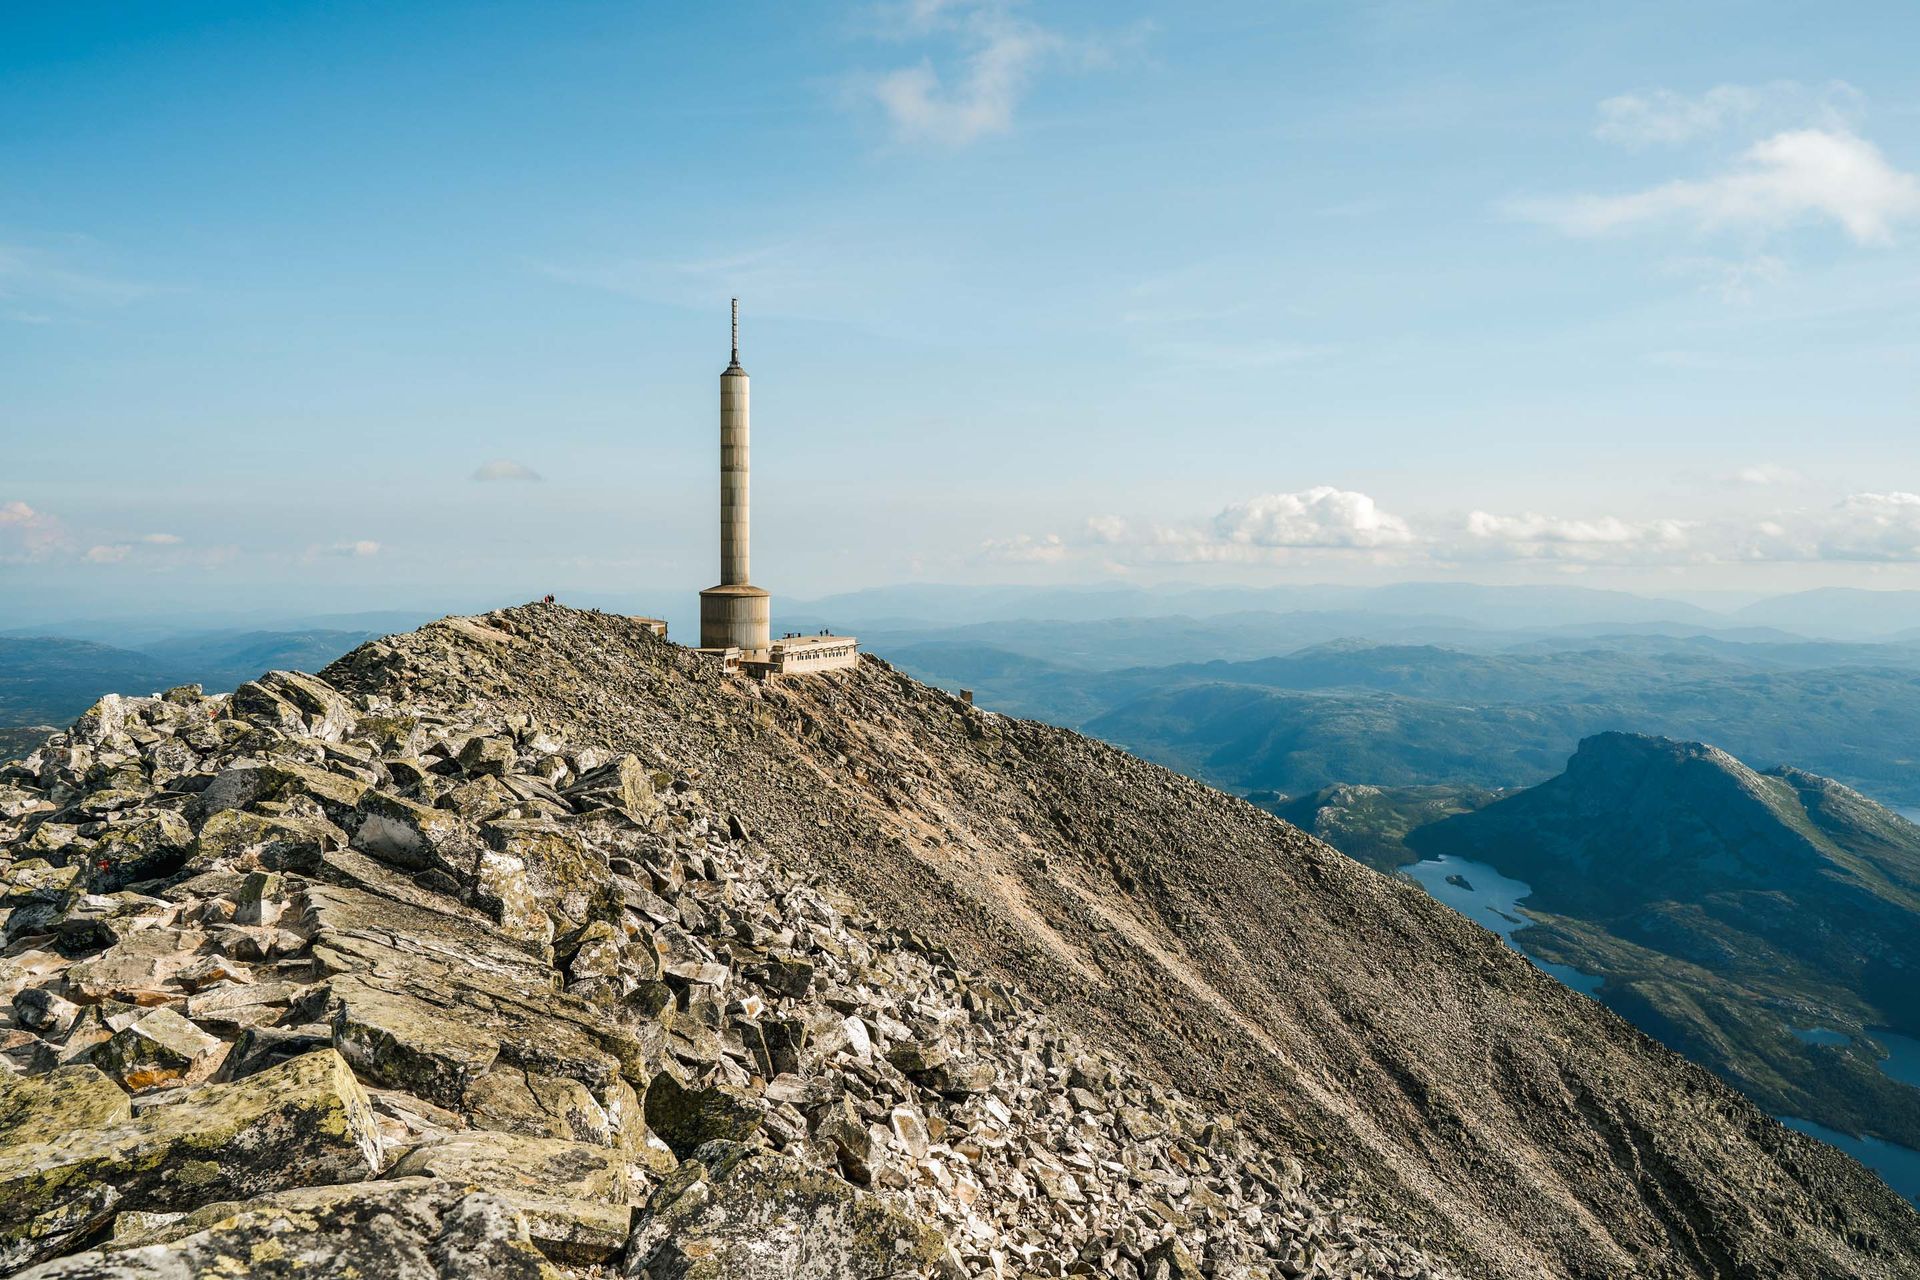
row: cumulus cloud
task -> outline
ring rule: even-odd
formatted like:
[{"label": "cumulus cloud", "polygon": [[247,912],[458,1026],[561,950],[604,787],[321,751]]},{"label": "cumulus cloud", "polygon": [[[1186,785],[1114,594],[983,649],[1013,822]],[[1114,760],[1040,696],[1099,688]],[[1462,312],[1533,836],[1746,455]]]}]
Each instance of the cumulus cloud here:
[{"label": "cumulus cloud", "polygon": [[485,462],[472,473],[471,479],[477,482],[541,482],[543,478],[530,467],[515,461],[501,459]]},{"label": "cumulus cloud", "polygon": [[[1920,563],[1920,495],[1900,491],[1855,493],[1825,508],[1787,508],[1743,516],[1707,518],[1631,518],[1610,514],[1555,515],[1536,512],[1400,515],[1384,510],[1366,494],[1322,486],[1297,492],[1261,495],[1228,506],[1211,519],[1166,523],[1106,515],[1092,517],[1071,535],[1017,536],[984,544],[983,557],[1003,563],[1058,565],[1080,561],[1123,570],[1126,566],[1216,563],[1267,564],[1331,561],[1344,556],[1412,567],[1490,562],[1533,563],[1576,569],[1589,566],[1653,566],[1828,561]],[[1729,483],[1756,488],[1801,483],[1802,476],[1776,464],[1755,464],[1730,474]]]},{"label": "cumulus cloud", "polygon": [[1228,507],[1216,516],[1211,527],[1216,538],[1225,544],[1261,547],[1314,547],[1369,548],[1407,545],[1415,540],[1406,520],[1381,510],[1370,496],[1323,485],[1295,493],[1265,494]]},{"label": "cumulus cloud", "polygon": [[170,546],[180,544],[185,540],[178,535],[169,533],[150,533],[143,536],[140,540],[144,543],[151,545]]},{"label": "cumulus cloud", "polygon": [[105,544],[91,546],[82,556],[88,563],[103,564],[113,564],[123,562],[132,550],[131,544]]},{"label": "cumulus cloud", "polygon": [[1590,518],[1556,518],[1538,514],[1502,515],[1476,510],[1467,515],[1459,538],[1452,541],[1450,551],[1457,558],[1504,558],[1614,562],[1641,562],[1693,557],[1695,551],[1690,542],[1692,523],[1671,519],[1632,521],[1610,516]]},{"label": "cumulus cloud", "polygon": [[1701,232],[1728,230],[1775,231],[1809,221],[1837,223],[1857,244],[1889,243],[1897,226],[1920,217],[1920,177],[1894,167],[1874,144],[1844,129],[1806,128],[1780,132],[1751,145],[1730,168],[1706,178],[1675,180],[1637,192],[1519,202],[1513,211],[1578,236],[1598,236],[1649,225],[1676,224]]},{"label": "cumulus cloud", "polygon": [[943,73],[931,57],[871,78],[863,85],[868,96],[881,107],[899,140],[958,147],[1010,129],[1017,109],[1039,71],[1047,65],[1100,62],[1106,51],[1101,42],[1071,38],[1022,16],[1017,0],[908,0],[885,10],[893,34],[906,39],[946,39],[959,50],[956,57]]},{"label": "cumulus cloud", "polygon": [[1866,562],[1920,562],[1920,494],[1892,491],[1855,493],[1825,510],[1789,513],[1759,523],[1746,550],[1746,559]]},{"label": "cumulus cloud", "polygon": [[0,562],[20,562],[46,559],[66,544],[66,536],[60,521],[50,514],[35,509],[23,501],[13,500],[0,505]]}]

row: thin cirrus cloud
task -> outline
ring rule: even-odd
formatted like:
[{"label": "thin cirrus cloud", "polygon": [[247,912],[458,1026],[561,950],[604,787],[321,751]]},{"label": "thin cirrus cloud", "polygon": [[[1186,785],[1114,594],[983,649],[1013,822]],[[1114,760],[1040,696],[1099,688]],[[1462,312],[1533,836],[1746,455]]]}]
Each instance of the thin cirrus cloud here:
[{"label": "thin cirrus cloud", "polygon": [[1515,202],[1511,211],[1576,236],[1598,236],[1650,226],[1677,225],[1699,232],[1734,230],[1778,231],[1807,221],[1837,224],[1856,244],[1889,244],[1897,227],[1920,217],[1920,177],[1895,167],[1874,144],[1848,131],[1815,128],[1784,131],[1750,145],[1733,165],[1706,178],[1673,180],[1641,191],[1609,195],[1587,195]]},{"label": "thin cirrus cloud", "polygon": [[362,539],[315,546],[309,548],[306,554],[308,559],[325,558],[341,558],[364,559],[376,556],[382,551],[382,543],[369,539]]},{"label": "thin cirrus cloud", "polygon": [[[1506,514],[1475,509],[1463,516],[1404,516],[1387,511],[1366,494],[1321,486],[1297,492],[1260,495],[1228,506],[1210,520],[1162,523],[1105,515],[1089,519],[1073,536],[1024,534],[983,543],[980,559],[1003,564],[1064,565],[1082,562],[1126,566],[1232,563],[1282,565],[1356,556],[1374,563],[1435,566],[1493,562],[1528,562],[1578,567],[1813,562],[1920,563],[1920,495],[1898,491],[1855,493],[1828,507],[1784,509],[1750,517],[1629,519],[1610,515],[1568,517],[1529,512]],[[1797,478],[1779,468],[1755,467],[1769,485]]]},{"label": "thin cirrus cloud", "polygon": [[1789,80],[1759,85],[1722,84],[1694,96],[1662,88],[1626,93],[1607,98],[1599,104],[1594,136],[1603,141],[1630,148],[1682,145],[1713,137],[1741,124],[1764,131],[1813,124],[1829,128],[1848,128],[1863,106],[1860,93],[1850,85],[1837,81],[1817,90]]}]

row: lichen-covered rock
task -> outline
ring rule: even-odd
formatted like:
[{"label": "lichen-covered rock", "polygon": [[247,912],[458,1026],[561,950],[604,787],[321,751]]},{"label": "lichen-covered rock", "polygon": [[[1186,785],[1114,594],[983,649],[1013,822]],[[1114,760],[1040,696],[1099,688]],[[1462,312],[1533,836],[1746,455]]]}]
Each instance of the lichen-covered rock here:
[{"label": "lichen-covered rock", "polygon": [[232,1280],[239,1276],[312,1280],[317,1276],[359,1280],[554,1280],[553,1273],[529,1238],[526,1217],[501,1197],[454,1183],[412,1177],[398,1181],[300,1189],[238,1203],[221,1203],[179,1218],[141,1236],[117,1237],[105,1251],[79,1255],[27,1270],[19,1280]]},{"label": "lichen-covered rock", "polygon": [[636,1280],[866,1280],[870,1277],[966,1276],[940,1232],[839,1179],[776,1154],[734,1143],[716,1142],[705,1146],[659,1189],[635,1224],[625,1275]]},{"label": "lichen-covered rock", "polygon": [[452,1012],[404,991],[390,990],[370,978],[348,973],[333,980],[330,995],[334,1041],[342,1055],[373,1084],[404,1090],[442,1105],[457,1106],[472,1084],[490,1069],[500,1052],[500,1040],[468,1024]]},{"label": "lichen-covered rock", "polygon": [[408,1151],[390,1170],[391,1177],[430,1176],[495,1191],[526,1214],[531,1239],[546,1255],[563,1262],[598,1263],[617,1255],[626,1244],[631,1220],[630,1204],[652,1187],[652,1180],[617,1151],[582,1143],[486,1131],[445,1136]]},{"label": "lichen-covered rock", "polygon": [[132,1118],[131,1106],[126,1093],[92,1065],[78,1064],[57,1068],[43,1075],[18,1078],[0,1077],[0,1149],[48,1142],[75,1131],[107,1127]]},{"label": "lichen-covered rock", "polygon": [[438,869],[463,882],[469,877],[479,845],[461,816],[379,790],[367,790],[360,798],[354,836],[354,846],[395,865],[414,870]]},{"label": "lichen-covered rock", "polygon": [[241,1198],[290,1187],[357,1181],[379,1169],[383,1150],[370,1104],[342,1058],[324,1049],[236,1083],[207,1086],[187,1098],[105,1126],[81,1128],[41,1142],[0,1146],[0,1269],[54,1257],[123,1210],[187,1211],[216,1200]]},{"label": "lichen-covered rock", "polygon": [[131,1094],[168,1086],[197,1083],[210,1077],[226,1054],[228,1046],[167,1006],[149,1013],[119,1031],[92,1052],[94,1062]]},{"label": "lichen-covered rock", "polygon": [[162,810],[104,832],[88,854],[88,885],[94,892],[105,893],[126,885],[167,875],[185,863],[193,845],[193,834],[187,822],[178,814]]},{"label": "lichen-covered rock", "polygon": [[207,870],[219,866],[244,866],[248,858],[265,870],[313,872],[319,866],[323,853],[346,845],[347,835],[330,821],[309,817],[275,817],[233,808],[218,810],[207,818],[196,835],[193,851],[185,866],[191,871]]},{"label": "lichen-covered rock", "polygon": [[208,939],[198,931],[169,928],[148,928],[123,939],[98,956],[74,964],[66,976],[70,988],[90,1003],[108,999],[146,1006],[162,1005],[186,993],[173,979],[194,960]]},{"label": "lichen-covered rock", "polygon": [[663,1074],[653,1081],[644,1098],[648,1128],[659,1136],[682,1161],[706,1143],[717,1140],[737,1141],[751,1136],[763,1123],[764,1113],[742,1089],[719,1082],[698,1090],[685,1088],[670,1075]]},{"label": "lichen-covered rock", "polygon": [[391,1177],[432,1176],[519,1194],[541,1194],[619,1204],[630,1203],[636,1190],[647,1185],[623,1154],[605,1147],[571,1141],[484,1130],[442,1136],[408,1150],[388,1171]]},{"label": "lichen-covered rock", "polygon": [[619,808],[635,815],[645,815],[657,808],[657,796],[650,773],[636,757],[627,754],[587,772],[563,790],[581,808],[600,806]]}]

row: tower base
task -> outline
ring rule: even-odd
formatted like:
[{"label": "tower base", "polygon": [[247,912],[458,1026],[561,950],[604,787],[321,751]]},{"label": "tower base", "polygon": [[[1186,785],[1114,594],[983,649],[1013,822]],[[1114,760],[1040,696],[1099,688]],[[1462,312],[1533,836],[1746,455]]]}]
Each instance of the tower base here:
[{"label": "tower base", "polygon": [[716,586],[700,592],[700,648],[707,649],[736,648],[745,652],[766,651],[770,646],[770,594],[763,589],[745,584]]}]

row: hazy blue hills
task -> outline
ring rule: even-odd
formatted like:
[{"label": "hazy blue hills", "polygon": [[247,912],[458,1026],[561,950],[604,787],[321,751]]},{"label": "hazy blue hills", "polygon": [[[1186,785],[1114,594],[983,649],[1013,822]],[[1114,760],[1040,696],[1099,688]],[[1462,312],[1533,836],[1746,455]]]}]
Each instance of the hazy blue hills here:
[{"label": "hazy blue hills", "polygon": [[317,670],[380,633],[361,630],[310,629],[294,631],[222,631],[176,635],[131,649],[72,637],[0,636],[0,757],[9,758],[29,748],[50,725],[67,724],[105,693],[145,694],[179,684],[198,683],[210,691],[224,691],[269,669]]},{"label": "hazy blue hills", "polygon": [[[1758,772],[1719,748],[1641,735],[1609,733],[1582,741],[1563,773],[1543,783],[1410,830],[1404,843],[1421,856],[1449,855],[1479,862],[1533,886],[1524,910],[1539,923],[1520,935],[1529,953],[1606,978],[1602,999],[1652,1035],[1712,1068],[1775,1111],[1920,1148],[1920,1091],[1882,1070],[1882,1051],[1920,1033],[1920,827],[1833,780],[1787,766]],[[1389,865],[1402,858],[1384,845],[1356,840],[1352,852]]]},{"label": "hazy blue hills", "polygon": [[907,671],[939,684],[974,688],[983,705],[1074,727],[1229,789],[1302,795],[1333,784],[1524,786],[1552,776],[1582,738],[1616,729],[1721,743],[1742,757],[1768,763],[1791,761],[1898,802],[1920,804],[1920,645],[1825,642],[1741,643],[1715,637],[1634,636],[1588,639],[1578,648],[1536,638],[1497,653],[1446,646],[1337,641],[1258,660],[1179,663],[1101,670],[957,639],[929,639],[884,651]]}]

